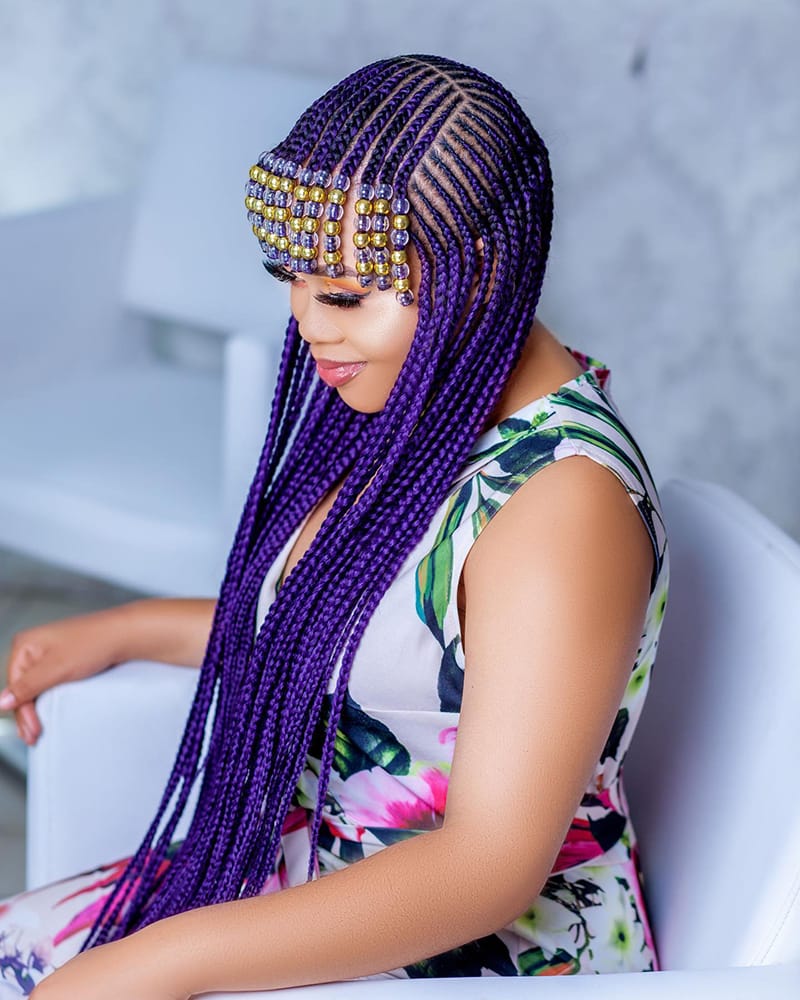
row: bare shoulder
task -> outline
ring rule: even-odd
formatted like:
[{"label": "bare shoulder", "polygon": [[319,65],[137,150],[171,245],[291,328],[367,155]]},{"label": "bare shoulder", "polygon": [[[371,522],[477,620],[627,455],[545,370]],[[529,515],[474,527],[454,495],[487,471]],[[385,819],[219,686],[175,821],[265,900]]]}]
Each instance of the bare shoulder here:
[{"label": "bare shoulder", "polygon": [[585,455],[573,455],[553,462],[536,472],[509,497],[484,528],[473,544],[464,565],[463,583],[470,616],[474,617],[475,601],[469,597],[482,597],[484,591],[505,577],[508,587],[514,582],[508,575],[514,567],[535,564],[554,573],[581,574],[584,578],[607,581],[605,585],[617,584],[631,595],[644,589],[646,603],[654,558],[651,539],[641,516],[621,479],[608,467]]}]

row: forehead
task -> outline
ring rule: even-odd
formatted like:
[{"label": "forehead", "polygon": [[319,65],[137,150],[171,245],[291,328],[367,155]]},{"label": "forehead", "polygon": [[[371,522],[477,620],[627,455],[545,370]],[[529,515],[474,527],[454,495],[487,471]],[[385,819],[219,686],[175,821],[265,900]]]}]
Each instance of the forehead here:
[{"label": "forehead", "polygon": [[249,221],[264,253],[271,263],[299,273],[320,274],[333,278],[352,276],[363,286],[376,286],[382,290],[394,289],[402,301],[412,302],[406,249],[409,242],[409,203],[404,193],[398,194],[391,185],[362,183],[361,178],[300,168],[294,164],[268,158],[271,154],[251,167],[245,197]]}]

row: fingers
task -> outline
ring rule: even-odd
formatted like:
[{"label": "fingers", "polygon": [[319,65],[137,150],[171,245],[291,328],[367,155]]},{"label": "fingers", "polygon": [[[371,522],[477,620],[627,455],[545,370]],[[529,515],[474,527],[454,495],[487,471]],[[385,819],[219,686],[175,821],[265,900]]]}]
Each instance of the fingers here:
[{"label": "fingers", "polygon": [[27,702],[20,706],[16,712],[17,725],[21,738],[29,745],[35,743],[41,734],[42,730],[42,726],[35,709],[34,702]]}]

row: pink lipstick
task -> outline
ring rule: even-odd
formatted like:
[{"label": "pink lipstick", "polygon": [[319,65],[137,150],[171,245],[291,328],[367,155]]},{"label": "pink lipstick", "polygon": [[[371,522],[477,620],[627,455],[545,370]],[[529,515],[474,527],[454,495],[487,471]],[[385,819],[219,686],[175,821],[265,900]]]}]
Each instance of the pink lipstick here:
[{"label": "pink lipstick", "polygon": [[327,384],[334,387],[342,386],[356,376],[365,366],[367,362],[354,363],[336,364],[335,362],[317,361],[316,366],[317,372],[320,378]]}]

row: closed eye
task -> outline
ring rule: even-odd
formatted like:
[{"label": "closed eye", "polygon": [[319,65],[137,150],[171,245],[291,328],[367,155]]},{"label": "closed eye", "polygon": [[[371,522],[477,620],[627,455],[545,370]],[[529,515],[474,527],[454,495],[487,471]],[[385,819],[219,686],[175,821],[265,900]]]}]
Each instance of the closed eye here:
[{"label": "closed eye", "polygon": [[[323,304],[346,308],[352,308],[360,306],[362,300],[369,292],[362,295],[350,293],[333,294],[322,291],[314,296],[316,300]],[[276,264],[268,259],[262,259],[262,264],[267,272],[279,280],[292,282],[297,280],[297,276],[280,265]]]}]

